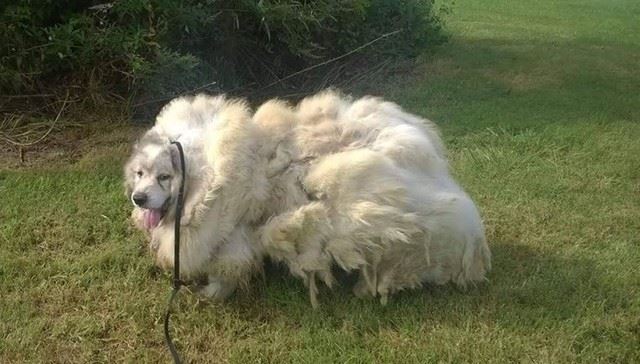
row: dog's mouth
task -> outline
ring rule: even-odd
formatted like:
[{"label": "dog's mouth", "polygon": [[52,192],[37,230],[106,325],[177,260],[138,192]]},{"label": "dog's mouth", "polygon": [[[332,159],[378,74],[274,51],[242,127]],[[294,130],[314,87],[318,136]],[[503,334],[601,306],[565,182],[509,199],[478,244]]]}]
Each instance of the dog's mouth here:
[{"label": "dog's mouth", "polygon": [[159,225],[161,221],[164,217],[169,207],[170,201],[169,197],[162,206],[161,208],[143,208],[143,227],[149,231],[155,229]]},{"label": "dog's mouth", "polygon": [[150,230],[156,228],[159,224],[164,215],[163,209],[143,209],[143,225],[145,229]]}]

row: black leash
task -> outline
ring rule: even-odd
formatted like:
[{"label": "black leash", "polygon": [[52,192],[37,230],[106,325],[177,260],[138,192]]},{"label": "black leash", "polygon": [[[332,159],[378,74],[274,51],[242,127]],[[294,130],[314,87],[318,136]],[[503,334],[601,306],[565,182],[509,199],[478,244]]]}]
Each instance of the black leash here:
[{"label": "black leash", "polygon": [[174,363],[180,364],[181,360],[169,332],[169,322],[172,303],[183,283],[180,279],[180,261],[179,257],[181,216],[182,216],[185,178],[185,165],[184,152],[181,144],[177,141],[171,141],[171,144],[175,144],[179,152],[181,168],[181,175],[182,177],[176,204],[176,211],[174,231],[174,261],[173,288],[170,297],[165,315],[164,324],[164,329],[165,341],[173,357]]}]

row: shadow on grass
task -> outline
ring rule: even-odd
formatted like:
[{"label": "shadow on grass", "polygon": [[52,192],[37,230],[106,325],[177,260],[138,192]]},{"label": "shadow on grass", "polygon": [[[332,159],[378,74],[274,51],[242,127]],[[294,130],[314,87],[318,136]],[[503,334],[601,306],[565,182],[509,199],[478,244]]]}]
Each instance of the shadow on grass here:
[{"label": "shadow on grass", "polygon": [[[489,274],[489,282],[464,290],[451,286],[427,286],[422,289],[408,290],[393,296],[388,305],[383,307],[377,300],[364,300],[356,298],[351,292],[353,278],[344,274],[340,279],[340,285],[331,291],[325,288],[320,293],[320,309],[313,310],[308,300],[307,290],[300,281],[292,278],[285,269],[275,265],[269,265],[265,274],[266,280],[254,282],[249,291],[237,293],[229,302],[218,307],[256,325],[275,324],[306,330],[337,330],[347,328],[356,333],[373,333],[383,329],[418,329],[436,326],[450,326],[459,327],[470,324],[499,325],[516,329],[549,325],[558,320],[568,320],[580,317],[584,310],[593,305],[626,304],[627,299],[623,288],[609,285],[605,282],[605,273],[599,270],[593,262],[587,259],[566,257],[532,249],[524,245],[499,243],[492,246],[494,270]],[[214,304],[203,303],[195,311],[209,311]]]},{"label": "shadow on grass", "polygon": [[436,121],[449,134],[463,134],[471,130],[483,129],[490,126],[535,127],[551,123],[580,122],[586,120],[636,120],[640,117],[635,106],[640,100],[635,90],[640,79],[634,69],[640,50],[617,44],[598,44],[558,41],[486,39],[458,38],[439,50],[436,55],[415,70],[413,77],[391,82],[399,85],[390,89],[385,97],[400,103],[408,109]]}]

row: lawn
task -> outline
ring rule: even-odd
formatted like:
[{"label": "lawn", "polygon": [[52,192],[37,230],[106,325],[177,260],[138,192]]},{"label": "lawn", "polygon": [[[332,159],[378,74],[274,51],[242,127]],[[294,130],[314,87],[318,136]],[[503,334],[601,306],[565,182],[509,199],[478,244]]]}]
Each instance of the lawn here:
[{"label": "lawn", "polygon": [[[640,363],[640,55],[640,3],[632,0],[539,1],[507,0],[476,1],[457,0],[445,20],[452,40],[420,63],[412,76],[399,76],[379,91],[388,98],[440,124],[455,174],[480,207],[487,227],[494,268],[487,283],[463,292],[453,287],[429,287],[396,295],[387,306],[353,297],[347,284],[332,292],[323,290],[320,309],[312,311],[303,285],[273,266],[245,292],[240,292],[225,304],[212,304],[187,291],[181,292],[172,322],[174,338],[184,358],[190,362],[273,363],[416,363],[443,362]],[[44,161],[17,168],[8,161],[0,165],[0,362],[169,362],[162,334],[162,317],[170,287],[168,276],[153,267],[142,238],[126,221],[130,207],[122,189],[121,167],[136,128],[109,125],[83,128],[64,135],[74,141],[64,154],[42,155]]]}]

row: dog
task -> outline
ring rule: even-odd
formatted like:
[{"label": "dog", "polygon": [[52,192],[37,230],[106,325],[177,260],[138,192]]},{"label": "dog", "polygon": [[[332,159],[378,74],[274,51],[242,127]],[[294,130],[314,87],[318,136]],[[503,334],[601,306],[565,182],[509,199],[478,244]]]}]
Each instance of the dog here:
[{"label": "dog", "polygon": [[200,95],[174,99],[161,110],[156,119],[155,125],[138,140],[124,169],[126,193],[134,205],[131,217],[136,226],[148,234],[150,251],[160,267],[167,269],[173,267],[175,208],[181,177],[178,150],[169,142],[178,140],[183,146],[185,158],[185,188],[183,214],[181,218],[181,276],[186,280],[197,280],[202,277],[208,277],[208,283],[201,292],[214,300],[222,300],[232,293],[239,284],[245,284],[261,266],[263,254],[258,244],[252,244],[248,222],[255,220],[245,208],[255,199],[251,194],[261,194],[258,189],[251,191],[240,182],[251,183],[253,179],[245,158],[252,155],[254,146],[246,143],[256,138],[250,134],[252,129],[249,124],[251,117],[247,104],[238,100],[228,100],[223,96],[214,97]]},{"label": "dog", "polygon": [[169,140],[179,140],[185,148],[186,164],[185,208],[182,218],[181,268],[187,278],[208,277],[203,294],[221,301],[261,269],[265,257],[284,263],[293,275],[302,279],[308,288],[312,306],[318,306],[318,281],[331,288],[334,284],[333,267],[358,274],[353,293],[361,297],[378,297],[383,305],[393,293],[427,283],[442,284],[453,282],[460,286],[483,281],[491,266],[491,256],[480,215],[474,203],[451,176],[444,146],[434,123],[404,111],[396,104],[374,97],[354,100],[335,91],[329,90],[304,99],[294,107],[280,100],[267,101],[253,113],[244,101],[202,95],[174,99],[160,112],[153,127],[138,141],[125,168],[125,188],[134,205],[132,217],[135,224],[150,235],[150,249],[159,265],[169,269],[173,264],[173,208],[180,179],[176,151]]}]

